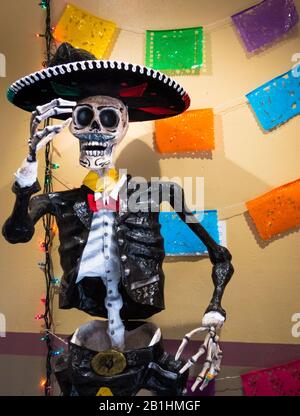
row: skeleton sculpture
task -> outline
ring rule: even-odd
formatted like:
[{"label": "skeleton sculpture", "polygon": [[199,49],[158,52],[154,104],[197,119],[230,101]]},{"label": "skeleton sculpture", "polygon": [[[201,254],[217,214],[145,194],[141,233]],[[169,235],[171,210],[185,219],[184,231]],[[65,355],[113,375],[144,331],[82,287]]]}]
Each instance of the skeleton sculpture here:
[{"label": "skeleton sculpture", "polygon": [[[221,299],[225,288],[233,273],[230,251],[215,242],[197,221],[191,221],[192,215],[185,206],[182,189],[177,185],[164,182],[152,183],[143,192],[149,211],[130,210],[122,196],[122,188],[128,191],[131,178],[123,175],[120,179],[114,169],[113,158],[114,150],[126,134],[133,106],[120,97],[141,96],[141,91],[146,89],[149,84],[129,86],[124,82],[123,94],[94,94],[86,91],[79,101],[53,98],[49,103],[36,106],[31,118],[31,136],[29,142],[29,155],[15,175],[16,179],[13,189],[17,196],[15,208],[3,227],[4,237],[12,243],[29,241],[33,235],[35,222],[48,211],[56,216],[60,236],[61,263],[64,273],[60,296],[60,308],[76,307],[92,315],[107,317],[107,321],[93,321],[77,329],[70,343],[69,373],[62,378],[69,381],[70,387],[63,392],[70,395],[101,394],[103,388],[114,394],[135,394],[142,386],[161,394],[182,394],[189,369],[205,353],[205,363],[192,388],[204,389],[218,373],[222,356],[216,332],[225,322],[225,312],[221,306]],[[206,245],[213,266],[212,277],[215,288],[212,299],[202,321],[202,326],[185,335],[174,359],[162,350],[160,329],[151,324],[133,322],[132,319],[146,318],[163,309],[163,274],[161,266],[164,256],[163,243],[159,230],[157,212],[150,212],[154,205],[158,207],[168,193],[169,201],[179,215]],[[33,193],[38,191],[36,152],[54,138],[66,125],[79,141],[80,151],[80,164],[90,170],[83,186],[78,189],[30,198]],[[73,61],[84,61],[88,63],[85,67],[81,64],[77,67],[95,69],[100,65],[84,51],[76,50],[64,43],[56,54],[69,54],[68,64],[53,67],[63,75],[75,67],[70,66]],[[200,332],[207,332],[203,343],[196,354],[185,363],[179,359],[191,336]],[[67,119],[62,123],[38,130],[39,125],[50,117]],[[172,85],[172,80],[157,72],[157,77],[166,84]],[[151,193],[155,187],[158,192],[158,200],[154,201]],[[158,107],[163,116],[171,115],[173,110],[165,111]],[[20,82],[12,85],[13,92],[18,93]],[[149,109],[157,116],[157,110],[143,108],[150,120]],[[134,182],[129,196],[139,189]],[[176,84],[176,88],[181,91],[181,87]]]}]

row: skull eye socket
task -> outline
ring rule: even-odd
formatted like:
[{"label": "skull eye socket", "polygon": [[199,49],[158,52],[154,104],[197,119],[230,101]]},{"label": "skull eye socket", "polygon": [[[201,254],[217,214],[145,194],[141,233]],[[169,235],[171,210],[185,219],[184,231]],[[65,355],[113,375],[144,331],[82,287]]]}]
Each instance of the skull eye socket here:
[{"label": "skull eye socket", "polygon": [[75,115],[75,120],[77,124],[84,127],[89,125],[91,122],[94,116],[94,115],[93,111],[90,108],[86,107],[82,107],[84,108],[79,108]]},{"label": "skull eye socket", "polygon": [[119,122],[119,117],[115,110],[111,109],[105,109],[107,110],[102,110],[100,113],[100,121],[102,126],[106,128],[116,128]]}]

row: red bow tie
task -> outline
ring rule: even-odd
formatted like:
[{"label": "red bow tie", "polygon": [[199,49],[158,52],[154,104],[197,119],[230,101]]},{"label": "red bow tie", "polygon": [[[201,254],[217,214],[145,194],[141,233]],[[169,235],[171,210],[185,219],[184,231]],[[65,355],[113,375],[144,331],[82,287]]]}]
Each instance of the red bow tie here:
[{"label": "red bow tie", "polygon": [[91,211],[96,212],[100,210],[110,210],[115,212],[119,211],[119,198],[116,200],[110,197],[109,197],[108,201],[104,201],[103,197],[95,201],[94,194],[88,194],[88,201],[89,207]]}]

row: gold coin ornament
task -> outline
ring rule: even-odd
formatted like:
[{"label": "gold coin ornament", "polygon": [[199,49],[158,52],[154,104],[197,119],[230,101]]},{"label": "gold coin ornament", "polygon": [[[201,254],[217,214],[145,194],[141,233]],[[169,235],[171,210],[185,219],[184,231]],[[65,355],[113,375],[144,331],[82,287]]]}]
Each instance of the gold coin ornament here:
[{"label": "gold coin ornament", "polygon": [[102,376],[112,376],[121,373],[125,369],[126,365],[126,358],[121,352],[111,349],[105,351],[97,353],[91,361],[91,366],[95,373]]},{"label": "gold coin ornament", "polygon": [[106,387],[103,387],[99,388],[99,389],[96,395],[97,396],[113,396],[113,394],[110,388]]}]

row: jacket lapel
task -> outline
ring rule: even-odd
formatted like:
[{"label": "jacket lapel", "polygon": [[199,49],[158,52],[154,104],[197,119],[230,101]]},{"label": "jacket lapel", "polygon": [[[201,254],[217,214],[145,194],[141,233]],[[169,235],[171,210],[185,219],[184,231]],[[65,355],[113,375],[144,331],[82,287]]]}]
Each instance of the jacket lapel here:
[{"label": "jacket lapel", "polygon": [[93,216],[93,212],[89,209],[87,201],[87,190],[88,189],[83,186],[81,188],[81,197],[78,201],[77,200],[73,206],[73,211],[74,209],[75,214],[80,220],[86,228],[90,230],[92,217]]},{"label": "jacket lapel", "polygon": [[[73,209],[76,215],[84,225],[88,229],[90,230],[93,213],[90,209],[88,205],[87,198],[89,193],[91,193],[90,189],[83,184],[80,189],[81,191],[79,200],[73,205]],[[127,193],[128,183],[132,176],[127,175],[127,177],[118,191],[120,191],[120,197],[123,195],[125,196],[124,200],[120,199],[120,211],[115,212],[119,218],[123,220],[129,215],[127,208]],[[125,190],[125,195],[121,192]]]}]

